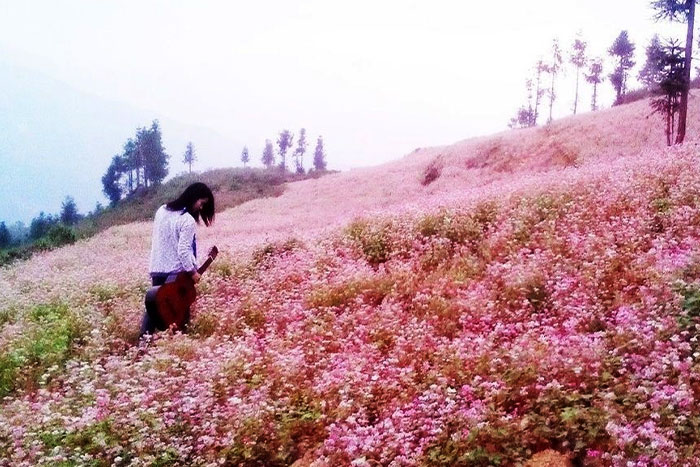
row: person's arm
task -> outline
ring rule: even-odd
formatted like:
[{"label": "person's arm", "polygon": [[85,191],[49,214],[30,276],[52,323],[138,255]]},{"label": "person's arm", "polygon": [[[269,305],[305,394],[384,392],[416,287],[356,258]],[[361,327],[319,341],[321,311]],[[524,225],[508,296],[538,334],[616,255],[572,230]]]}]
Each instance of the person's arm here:
[{"label": "person's arm", "polygon": [[183,269],[184,270],[193,273],[193,277],[197,282],[199,274],[196,271],[196,260],[194,256],[192,248],[195,232],[195,224],[193,219],[192,222],[188,222],[186,218],[188,216],[182,216],[183,221],[180,227],[177,250],[178,256]]}]

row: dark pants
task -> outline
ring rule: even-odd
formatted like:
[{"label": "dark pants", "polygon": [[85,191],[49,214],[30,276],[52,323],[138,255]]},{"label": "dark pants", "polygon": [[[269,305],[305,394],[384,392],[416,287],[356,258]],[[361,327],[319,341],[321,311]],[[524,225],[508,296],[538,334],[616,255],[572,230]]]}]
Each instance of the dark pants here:
[{"label": "dark pants", "polygon": [[[155,324],[146,311],[144,312],[140,329],[140,337],[146,334],[152,334],[158,330]],[[152,286],[159,286],[165,284],[166,281],[170,274],[164,273],[152,273],[151,276],[152,282]],[[190,313],[188,309],[187,316],[187,323],[189,323]]]}]

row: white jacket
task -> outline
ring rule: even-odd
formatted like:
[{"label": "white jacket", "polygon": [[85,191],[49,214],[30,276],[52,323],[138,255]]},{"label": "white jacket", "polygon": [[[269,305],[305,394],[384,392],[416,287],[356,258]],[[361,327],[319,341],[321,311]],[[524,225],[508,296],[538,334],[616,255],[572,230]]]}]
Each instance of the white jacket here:
[{"label": "white jacket", "polygon": [[196,271],[195,219],[184,210],[180,211],[171,211],[163,204],[156,212],[153,229],[149,273],[167,273],[183,271]]}]

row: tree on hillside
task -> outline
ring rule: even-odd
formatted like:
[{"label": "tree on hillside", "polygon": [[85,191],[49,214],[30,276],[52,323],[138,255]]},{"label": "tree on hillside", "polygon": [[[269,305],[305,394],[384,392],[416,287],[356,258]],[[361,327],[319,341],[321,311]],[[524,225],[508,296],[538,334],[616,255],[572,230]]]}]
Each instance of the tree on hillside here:
[{"label": "tree on hillside", "polygon": [[306,132],[305,128],[301,128],[299,133],[299,137],[297,142],[297,146],[294,153],[296,169],[296,173],[300,174],[304,174],[303,161],[303,157],[305,153],[307,146],[306,136]]},{"label": "tree on hillside", "polygon": [[123,163],[120,155],[113,156],[112,161],[106,172],[102,178],[103,190],[102,190],[105,195],[113,206],[121,199],[122,191],[119,182],[122,173]]},{"label": "tree on hillside", "polygon": [[545,90],[542,85],[543,73],[547,73],[548,68],[544,61],[541,59],[536,63],[535,70],[535,88],[534,97],[533,120],[533,125],[537,125],[539,114],[539,109],[541,98],[545,95]]},{"label": "tree on hillside", "polygon": [[243,162],[244,166],[245,167],[250,160],[249,156],[249,152],[247,146],[244,146],[241,155],[241,161]]},{"label": "tree on hillside", "polygon": [[629,39],[627,30],[622,30],[608,51],[609,55],[613,57],[617,62],[617,66],[609,76],[612,84],[616,92],[616,104],[621,102],[621,97],[625,95],[629,71],[635,64],[633,59],[635,46]]},{"label": "tree on hillside", "polygon": [[8,247],[11,243],[11,236],[9,230],[6,225],[4,221],[0,223],[0,249]]},{"label": "tree on hillside", "polygon": [[598,107],[597,106],[597,90],[598,84],[602,83],[602,76],[603,70],[602,63],[602,59],[599,57],[591,61],[588,72],[586,75],[586,80],[593,85],[593,89],[591,107],[591,111],[596,111]]},{"label": "tree on hillside", "polygon": [[323,140],[322,136],[318,136],[317,142],[314,153],[314,159],[313,161],[315,171],[326,171],[326,162],[325,157]]},{"label": "tree on hillside", "polygon": [[95,206],[94,210],[90,213],[90,216],[96,216],[100,214],[104,211],[104,208],[102,204],[98,201]]},{"label": "tree on hillside", "polygon": [[142,131],[138,142],[138,146],[142,156],[145,182],[145,186],[148,187],[149,183],[153,185],[159,185],[168,173],[168,160],[170,156],[165,152],[162,143],[162,136],[158,120],[154,120],[150,128]]},{"label": "tree on hillside", "polygon": [[678,130],[676,135],[675,144],[679,144],[683,142],[686,132],[688,95],[690,83],[690,73],[692,61],[692,54],[695,8],[696,0],[653,0],[652,7],[656,12],[656,20],[666,19],[673,21],[678,21],[687,23],[687,27],[683,66],[682,75],[683,79],[679,105]]},{"label": "tree on hillside", "polygon": [[639,80],[645,85],[648,90],[655,90],[658,86],[662,79],[662,72],[666,58],[666,52],[657,34],[655,34],[646,48],[646,61],[643,68],[640,71],[638,75]]},{"label": "tree on hillside", "polygon": [[29,234],[29,229],[22,221],[18,221],[11,225],[8,229],[12,240],[11,244],[19,244],[23,242],[28,238]]},{"label": "tree on hillside", "polygon": [[526,79],[527,101],[527,106],[521,106],[518,110],[515,117],[512,118],[509,124],[509,128],[525,128],[535,126],[535,113],[532,105],[533,93],[533,83],[531,79]]},{"label": "tree on hillside", "polygon": [[183,155],[183,163],[189,165],[189,173],[193,172],[192,171],[192,165],[197,159],[195,153],[194,147],[192,142],[188,142],[185,153]]},{"label": "tree on hillside", "polygon": [[154,120],[150,128],[137,128],[135,137],[128,139],[123,148],[123,154],[113,156],[111,163],[102,178],[103,191],[113,205],[120,200],[123,195],[128,195],[134,192],[139,188],[161,183],[168,173],[168,160],[170,156],[164,151],[161,132],[158,121]]},{"label": "tree on hillside", "polygon": [[587,44],[581,37],[580,31],[579,32],[572,46],[570,57],[570,61],[576,69],[576,80],[575,97],[573,111],[574,116],[577,112],[577,107],[579,92],[579,81],[581,69],[586,66],[588,59],[586,53]]},{"label": "tree on hillside", "polygon": [[[683,91],[685,87],[685,58],[683,54],[683,48],[678,41],[672,41],[667,45],[662,48],[663,56],[659,63],[660,67],[658,71],[659,80],[657,85],[661,92],[661,96],[651,101],[651,106],[655,113],[661,113],[665,121],[665,133],[668,147],[677,142],[678,134],[680,130],[680,119],[681,99]],[[676,119],[677,114],[679,116],[678,123]]]},{"label": "tree on hillside", "polygon": [[261,160],[264,166],[269,169],[273,166],[275,162],[274,149],[272,142],[268,139],[266,142],[263,152]]},{"label": "tree on hillside", "polygon": [[48,233],[51,228],[58,223],[58,219],[51,215],[46,215],[42,210],[38,217],[34,218],[31,222],[30,227],[30,231],[29,235],[31,239],[36,240]]},{"label": "tree on hillside", "polygon": [[278,148],[278,152],[280,156],[280,167],[283,171],[287,171],[286,162],[286,154],[288,150],[293,144],[293,135],[290,131],[285,129],[279,135],[277,141]]},{"label": "tree on hillside", "polygon": [[71,196],[67,196],[63,202],[60,217],[61,222],[66,225],[73,225],[77,223],[80,219],[80,215],[79,215],[75,201]]},{"label": "tree on hillside", "polygon": [[554,38],[552,45],[552,54],[551,61],[547,66],[546,71],[550,74],[551,80],[551,84],[549,92],[550,101],[549,104],[549,115],[548,124],[553,120],[553,114],[552,114],[554,102],[556,98],[555,83],[557,74],[561,71],[562,64],[563,62],[561,50],[558,39]]},{"label": "tree on hillside", "polygon": [[133,138],[129,138],[123,148],[122,158],[123,164],[123,169],[127,175],[127,180],[128,192],[132,192],[136,187],[140,185],[140,181],[139,170],[141,166],[138,150],[136,142]]}]

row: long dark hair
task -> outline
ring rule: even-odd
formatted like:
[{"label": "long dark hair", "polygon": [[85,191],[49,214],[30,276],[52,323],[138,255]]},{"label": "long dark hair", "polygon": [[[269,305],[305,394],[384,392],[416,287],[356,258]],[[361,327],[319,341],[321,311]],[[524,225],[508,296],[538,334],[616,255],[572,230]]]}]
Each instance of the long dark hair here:
[{"label": "long dark hair", "polygon": [[[200,215],[206,226],[208,226],[214,221],[215,213],[215,208],[214,197],[212,192],[206,184],[200,182],[196,182],[188,186],[178,198],[166,204],[167,208],[172,211],[177,211],[185,209],[195,220],[198,224],[200,219]],[[194,205],[200,198],[205,198],[208,200],[203,205],[200,211],[194,212]]]}]

